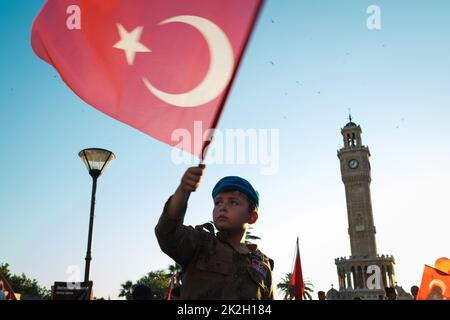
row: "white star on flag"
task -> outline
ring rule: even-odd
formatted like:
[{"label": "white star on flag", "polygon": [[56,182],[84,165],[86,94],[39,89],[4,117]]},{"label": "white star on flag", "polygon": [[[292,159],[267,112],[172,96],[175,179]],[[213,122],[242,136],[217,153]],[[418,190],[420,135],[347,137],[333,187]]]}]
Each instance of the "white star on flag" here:
[{"label": "white star on flag", "polygon": [[137,27],[130,32],[127,31],[121,24],[117,24],[118,31],[120,36],[121,40],[116,43],[113,47],[119,49],[124,50],[126,57],[128,65],[133,65],[136,53],[139,52],[150,52],[152,51],[141,43],[139,41],[141,35],[144,27]]}]

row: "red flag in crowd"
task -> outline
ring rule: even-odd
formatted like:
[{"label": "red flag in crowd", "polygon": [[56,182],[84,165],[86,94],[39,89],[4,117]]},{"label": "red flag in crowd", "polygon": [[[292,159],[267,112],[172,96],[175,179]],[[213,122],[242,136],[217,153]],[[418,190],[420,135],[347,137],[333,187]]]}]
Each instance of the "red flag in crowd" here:
[{"label": "red flag in crowd", "polygon": [[[133,0],[108,0],[96,1],[74,0],[48,0],[33,23],[31,41],[32,47],[36,54],[55,68],[65,83],[83,100],[100,111],[161,141],[201,157],[206,131],[216,127],[232,82],[262,4],[262,0]],[[180,135],[187,132],[194,137],[193,143],[180,143]]]},{"label": "red flag in crowd", "polygon": [[7,300],[17,300],[17,299],[14,292],[12,288],[4,276],[0,274],[0,282],[3,286],[3,291],[7,292],[6,299]]},{"label": "red flag in crowd", "polygon": [[166,296],[166,300],[171,300],[172,290],[174,286],[174,277],[171,277],[171,278],[168,290]]},{"label": "red flag in crowd", "polygon": [[446,258],[439,258],[435,264],[435,268],[425,265],[421,283],[419,291],[417,296],[417,300],[450,300],[450,260]]},{"label": "red flag in crowd", "polygon": [[292,275],[291,281],[291,285],[294,287],[295,299],[296,300],[302,300],[303,296],[304,288],[304,284],[301,265],[299,247],[299,240],[297,236],[296,251],[296,255],[294,269]]}]

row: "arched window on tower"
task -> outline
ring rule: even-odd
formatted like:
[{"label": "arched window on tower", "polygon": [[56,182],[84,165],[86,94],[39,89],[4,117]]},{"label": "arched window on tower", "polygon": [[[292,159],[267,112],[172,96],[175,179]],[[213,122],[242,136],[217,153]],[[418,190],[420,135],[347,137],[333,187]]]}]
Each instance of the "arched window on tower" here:
[{"label": "arched window on tower", "polygon": [[351,269],[351,280],[352,284],[351,288],[353,289],[357,289],[357,276],[356,271],[354,266],[352,266]]},{"label": "arched window on tower", "polygon": [[346,134],[346,137],[345,146],[349,148],[353,148],[357,146],[357,136],[355,132],[350,132]]}]

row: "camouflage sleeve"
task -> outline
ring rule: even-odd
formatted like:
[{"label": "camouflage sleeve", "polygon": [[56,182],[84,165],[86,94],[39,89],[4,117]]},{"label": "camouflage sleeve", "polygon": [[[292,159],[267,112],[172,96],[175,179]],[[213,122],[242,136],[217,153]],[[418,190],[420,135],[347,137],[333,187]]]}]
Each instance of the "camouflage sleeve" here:
[{"label": "camouflage sleeve", "polygon": [[272,276],[272,272],[274,267],[274,262],[273,260],[269,258],[269,263],[270,269],[269,267],[270,272],[268,274],[267,279],[268,277],[267,282],[269,284],[268,291],[268,296],[264,298],[267,300],[274,300],[274,293],[272,280],[273,280]]},{"label": "camouflage sleeve", "polygon": [[272,300],[276,299],[274,297],[273,285],[271,282],[269,289],[269,293],[267,297],[266,296],[266,300]]},{"label": "camouflage sleeve", "polygon": [[[183,267],[187,266],[187,265],[195,254],[196,250],[199,246],[200,238],[199,232],[192,227],[183,225],[183,218],[176,220],[169,217],[166,210],[171,199],[170,196],[164,207],[163,211],[155,228],[155,233],[161,250],[169,256]],[[183,211],[184,214],[187,208],[187,204]]]}]

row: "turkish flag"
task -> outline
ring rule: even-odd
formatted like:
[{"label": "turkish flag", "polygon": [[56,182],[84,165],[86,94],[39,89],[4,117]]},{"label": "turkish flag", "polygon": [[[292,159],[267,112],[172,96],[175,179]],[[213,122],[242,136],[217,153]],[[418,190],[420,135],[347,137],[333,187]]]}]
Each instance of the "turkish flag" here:
[{"label": "turkish flag", "polygon": [[303,298],[304,286],[301,263],[300,258],[299,246],[299,242],[298,238],[297,238],[295,263],[293,273],[292,272],[291,284],[294,288],[295,298],[295,300],[302,300]]},{"label": "turkish flag", "polygon": [[[262,4],[262,0],[105,0],[98,1],[77,0],[48,0],[33,23],[31,41],[34,52],[56,69],[65,83],[83,100],[100,111],[161,141],[203,158],[202,149],[209,139],[208,130],[216,127],[229,90]],[[187,132],[192,136],[191,143],[180,142]]]},{"label": "turkish flag", "polygon": [[417,300],[450,300],[450,274],[426,265],[425,265],[421,283],[419,291],[417,296]]},{"label": "turkish flag", "polygon": [[0,283],[2,283],[2,288],[4,292],[7,292],[6,296],[6,300],[17,300],[16,296],[12,288],[4,276],[0,274]]},{"label": "turkish flag", "polygon": [[172,300],[172,292],[174,285],[174,277],[171,277],[168,290],[166,294],[166,299],[164,300]]}]

